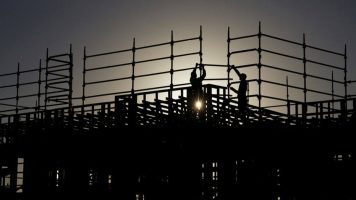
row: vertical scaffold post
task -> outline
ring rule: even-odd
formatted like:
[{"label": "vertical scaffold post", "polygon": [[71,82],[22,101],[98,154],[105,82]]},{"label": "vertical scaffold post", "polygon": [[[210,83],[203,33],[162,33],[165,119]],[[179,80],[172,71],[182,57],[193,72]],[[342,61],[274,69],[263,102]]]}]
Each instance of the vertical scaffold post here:
[{"label": "vertical scaffold post", "polygon": [[[199,60],[200,65],[200,67],[203,62],[202,44],[202,39],[203,41],[202,36],[202,26],[200,26],[199,42],[199,47],[200,45],[199,52],[199,58],[200,62]],[[202,71],[200,68],[200,76],[202,75]]]},{"label": "vertical scaffold post", "polygon": [[262,53],[261,44],[261,39],[262,35],[261,30],[261,23],[259,20],[259,24],[258,41],[258,94],[259,112],[259,117],[260,121],[262,119],[261,104],[262,97],[261,90],[261,86],[262,82],[261,77],[261,66],[262,68],[261,59],[262,58],[261,51]]},{"label": "vertical scaffold post", "polygon": [[306,46],[305,37],[305,33],[303,33],[303,70],[303,76],[304,86],[303,91],[304,95],[304,99],[302,107],[302,116],[303,124],[307,123],[306,122],[307,104],[306,106],[307,98],[307,88],[306,83],[307,85],[306,77],[307,79],[306,68]]},{"label": "vertical scaffold post", "polygon": [[304,104],[306,103],[307,99],[307,89],[306,84],[307,84],[306,80],[307,76],[306,71],[306,48],[305,33],[303,33],[303,69],[304,69],[303,73],[304,87],[303,91],[304,95]]},{"label": "vertical scaffold post", "polygon": [[[332,82],[331,80],[332,88],[332,111],[334,111],[334,74],[332,70],[332,78],[331,76]],[[334,112],[332,112],[332,116],[334,117]]]},{"label": "vertical scaffold post", "polygon": [[[212,89],[211,85],[207,85],[207,92],[206,90],[207,98],[207,104],[206,102],[207,110],[207,119],[208,125],[212,125],[212,118],[213,120],[212,116],[213,112],[212,101]],[[219,99],[218,100],[219,102]]]},{"label": "vertical scaffold post", "polygon": [[289,93],[289,87],[288,76],[286,76],[286,91],[287,107],[287,124],[291,123],[290,122],[290,108]]},{"label": "vertical scaffold post", "polygon": [[169,116],[172,116],[173,112],[173,107],[172,103],[173,95],[173,82],[174,64],[174,45],[173,30],[171,30],[171,34],[170,49],[171,54],[170,57],[171,66],[170,71],[170,89],[168,93],[168,98],[169,96],[168,103]]},{"label": "vertical scaffold post", "polygon": [[38,77],[38,86],[37,101],[37,108],[36,108],[38,113],[39,113],[41,106],[41,82],[42,66],[42,61],[40,58],[39,62]]},{"label": "vertical scaffold post", "polygon": [[131,79],[132,83],[131,94],[133,99],[133,97],[135,92],[134,91],[134,87],[135,89],[134,85],[135,77],[135,54],[136,50],[135,45],[135,38],[133,38],[132,56],[132,74]]},{"label": "vertical scaffold post", "polygon": [[169,98],[172,98],[173,84],[173,79],[174,69],[173,71],[174,65],[174,44],[173,33],[173,29],[171,32],[171,38],[170,47],[171,51],[170,60],[171,64],[170,73],[170,87]]},{"label": "vertical scaffold post", "polygon": [[84,54],[83,59],[83,66],[82,77],[83,75],[82,80],[82,105],[81,112],[83,113],[81,113],[83,116],[84,112],[85,98],[85,94],[86,78],[86,61],[87,57],[86,52],[86,46],[84,46],[83,53]]},{"label": "vertical scaffold post", "polygon": [[47,100],[48,84],[48,73],[49,57],[49,51],[47,47],[46,52],[46,64],[45,79],[45,100],[44,98],[45,106],[45,110],[47,110]]},{"label": "vertical scaffold post", "polygon": [[228,82],[227,86],[228,98],[230,98],[230,55],[231,57],[230,52],[230,41],[231,43],[230,34],[230,27],[228,27],[227,42],[227,65],[228,69],[227,72]]},{"label": "vertical scaffold post", "polygon": [[72,48],[72,44],[70,44],[69,62],[69,90],[68,98],[69,97],[68,101],[69,105],[69,111],[71,111],[72,107],[72,96],[73,90],[72,86],[73,80],[73,57]]},{"label": "vertical scaffold post", "polygon": [[[345,43],[344,50],[344,88],[345,92],[344,90],[345,96],[344,94],[345,101],[346,103],[347,97],[347,47]],[[347,107],[346,108],[347,110]]]},{"label": "vertical scaffold post", "polygon": [[15,111],[17,116],[19,109],[18,111],[19,99],[19,92],[20,82],[19,84],[20,80],[20,63],[18,63],[17,67],[17,71],[16,76],[17,74],[16,90],[16,106]]},{"label": "vertical scaffold post", "polygon": [[286,98],[288,102],[289,100],[289,85],[288,76],[286,76]]}]

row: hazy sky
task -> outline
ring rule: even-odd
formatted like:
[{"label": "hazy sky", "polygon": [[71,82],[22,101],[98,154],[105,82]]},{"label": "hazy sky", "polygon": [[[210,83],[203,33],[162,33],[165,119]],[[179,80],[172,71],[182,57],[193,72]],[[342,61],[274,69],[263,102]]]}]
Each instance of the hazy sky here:
[{"label": "hazy sky", "polygon": [[[174,29],[176,38],[197,36],[199,32],[199,26],[203,25],[204,53],[204,62],[226,64],[226,44],[227,26],[231,27],[232,36],[257,33],[258,29],[258,21],[262,21],[262,31],[271,34],[293,40],[302,41],[302,34],[306,33],[307,42],[313,45],[343,53],[345,42],[348,46],[348,65],[350,78],[356,79],[356,1],[352,0],[209,0],[181,0],[177,1],[165,0],[35,0],[1,0],[0,13],[0,73],[16,71],[17,62],[30,68],[37,66],[38,60],[45,57],[45,51],[47,47],[52,52],[60,53],[68,49],[68,44],[73,43],[75,62],[75,96],[81,96],[80,90],[83,49],[83,45],[87,46],[90,53],[130,48],[132,44],[132,38],[136,36],[137,46],[159,42],[164,42],[170,40],[170,31]],[[193,66],[195,63],[186,63]]]}]

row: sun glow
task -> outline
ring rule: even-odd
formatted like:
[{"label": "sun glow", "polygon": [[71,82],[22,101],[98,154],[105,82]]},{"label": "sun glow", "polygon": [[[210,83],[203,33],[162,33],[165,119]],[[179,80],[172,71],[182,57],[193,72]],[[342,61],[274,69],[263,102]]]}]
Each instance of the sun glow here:
[{"label": "sun glow", "polygon": [[200,110],[202,106],[202,102],[199,100],[197,100],[195,104],[196,109],[199,110]]}]

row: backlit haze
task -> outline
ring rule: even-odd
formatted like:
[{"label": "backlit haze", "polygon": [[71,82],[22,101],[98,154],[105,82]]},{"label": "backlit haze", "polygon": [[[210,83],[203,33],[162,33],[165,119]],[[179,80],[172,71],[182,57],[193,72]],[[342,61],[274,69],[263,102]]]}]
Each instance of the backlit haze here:
[{"label": "backlit haze", "polygon": [[[334,51],[344,53],[344,45],[347,44],[348,60],[348,80],[356,80],[356,0],[302,0],[298,1],[286,0],[197,0],[193,1],[183,0],[176,1],[166,0],[101,0],[96,1],[74,0],[37,0],[33,1],[19,0],[2,0],[0,8],[0,73],[16,72],[19,61],[22,69],[36,69],[40,58],[45,59],[46,47],[51,54],[68,52],[69,44],[73,44],[74,62],[74,97],[81,97],[83,47],[87,46],[87,54],[91,54],[132,48],[133,38],[136,38],[136,47],[170,41],[172,29],[174,33],[174,39],[181,39],[199,36],[199,27],[202,26],[203,36],[203,63],[227,64],[227,30],[229,26],[233,37],[258,33],[258,22],[262,23],[262,32],[295,41],[302,42],[304,32],[307,44]],[[131,75],[131,66],[124,68],[109,70],[88,74],[88,80],[98,80],[122,77]],[[106,84],[87,88],[87,95],[131,89],[131,81]],[[87,67],[100,66],[131,62],[132,54],[113,55],[90,62]],[[151,73],[170,70],[170,60],[137,65],[137,74]],[[136,85],[137,89],[156,86],[169,85],[171,79],[168,74],[163,76],[143,78]],[[136,60],[141,60],[169,56],[171,47],[167,46],[147,51],[143,50],[137,53]],[[266,39],[261,41],[263,46],[302,57],[302,48],[290,48]],[[301,62],[297,63],[289,60],[277,60],[272,56],[265,56],[261,59],[266,63],[287,66],[288,69],[303,70]],[[175,59],[174,68],[193,67],[199,60],[198,55],[181,59]],[[199,51],[198,41],[175,46],[175,54]],[[240,57],[236,56],[231,59],[231,64],[239,65],[258,62],[256,54],[247,55]],[[285,82],[287,74],[264,69],[263,78],[280,82]],[[207,78],[226,78],[226,68],[207,67]],[[286,94],[285,88],[266,86],[262,92],[285,98]],[[344,60],[327,55],[313,55],[327,63],[344,66]],[[233,43],[231,48],[235,50],[247,48],[257,48],[257,38],[246,43]],[[190,71],[175,75],[174,83],[189,83]],[[310,66],[307,71],[317,75],[322,74],[331,77],[331,69],[314,68]],[[332,90],[330,85],[310,80],[310,84],[321,90]],[[251,69],[243,71],[250,79],[257,78],[257,70]],[[289,83],[302,86],[304,80],[289,76]],[[302,100],[303,93],[291,92],[290,99]],[[344,95],[342,86],[335,86],[335,93]],[[323,97],[310,94],[307,100],[323,99]],[[335,78],[343,81],[343,73],[334,72]],[[349,86],[349,93],[355,94],[356,89],[355,84]],[[226,81],[209,82],[203,82],[226,86]],[[250,93],[256,93],[257,87],[251,84]],[[8,84],[11,80],[1,79],[0,84]],[[107,97],[100,100],[113,101],[113,97]],[[6,90],[1,90],[1,97],[5,96]],[[231,78],[238,80],[234,73]],[[81,104],[78,99],[73,104]]]}]

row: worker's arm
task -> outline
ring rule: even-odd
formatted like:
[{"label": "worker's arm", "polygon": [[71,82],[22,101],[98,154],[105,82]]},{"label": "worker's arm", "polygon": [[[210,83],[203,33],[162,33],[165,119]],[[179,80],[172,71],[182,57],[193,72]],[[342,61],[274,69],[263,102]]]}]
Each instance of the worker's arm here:
[{"label": "worker's arm", "polygon": [[239,77],[241,76],[240,72],[237,70],[235,66],[232,67]]},{"label": "worker's arm", "polygon": [[204,65],[202,65],[203,74],[202,74],[201,78],[202,80],[205,79],[206,75],[206,71],[204,67]]}]

